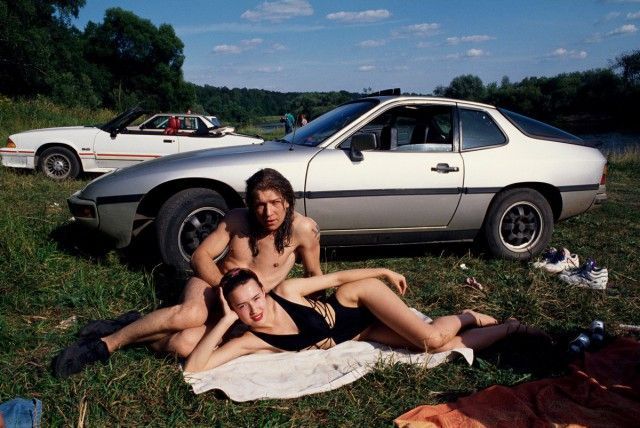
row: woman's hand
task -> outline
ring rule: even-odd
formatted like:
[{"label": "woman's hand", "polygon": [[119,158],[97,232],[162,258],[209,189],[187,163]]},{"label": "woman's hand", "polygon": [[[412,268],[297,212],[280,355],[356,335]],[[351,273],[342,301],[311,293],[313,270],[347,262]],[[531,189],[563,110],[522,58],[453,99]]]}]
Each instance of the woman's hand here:
[{"label": "woman's hand", "polygon": [[231,322],[235,322],[238,318],[237,313],[231,309],[228,303],[224,297],[221,287],[217,287],[219,300],[222,307],[223,318]]},{"label": "woman's hand", "polygon": [[404,295],[408,287],[406,280],[404,276],[396,272],[387,269],[384,275],[387,280],[398,289],[399,294]]}]

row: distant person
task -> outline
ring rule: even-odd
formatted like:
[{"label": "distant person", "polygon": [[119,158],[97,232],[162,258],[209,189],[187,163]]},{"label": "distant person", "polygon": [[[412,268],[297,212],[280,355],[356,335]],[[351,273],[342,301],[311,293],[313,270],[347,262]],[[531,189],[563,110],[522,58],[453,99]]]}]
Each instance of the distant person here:
[{"label": "distant person", "polygon": [[290,113],[286,113],[281,117],[280,122],[284,123],[285,129],[285,134],[290,134],[293,130],[294,125],[295,121],[294,116]]},{"label": "distant person", "polygon": [[300,127],[305,126],[308,122],[308,121],[305,114],[304,113],[300,113],[298,116],[297,125]]}]

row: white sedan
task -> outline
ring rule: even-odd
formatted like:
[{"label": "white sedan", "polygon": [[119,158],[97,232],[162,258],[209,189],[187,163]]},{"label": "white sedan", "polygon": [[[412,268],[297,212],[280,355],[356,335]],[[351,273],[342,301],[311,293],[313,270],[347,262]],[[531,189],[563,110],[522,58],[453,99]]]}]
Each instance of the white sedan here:
[{"label": "white sedan", "polygon": [[[263,143],[263,139],[234,133],[233,128],[221,128],[206,116],[191,114],[156,114],[136,127],[131,125],[145,113],[141,108],[133,108],[121,114],[105,124],[98,126],[83,126],[52,128],[32,130],[11,135],[8,139],[6,147],[0,148],[3,166],[16,168],[39,169],[48,177],[57,180],[75,178],[81,172],[101,173],[171,154],[202,149],[257,144]],[[177,127],[170,129],[168,121],[172,116]]]}]

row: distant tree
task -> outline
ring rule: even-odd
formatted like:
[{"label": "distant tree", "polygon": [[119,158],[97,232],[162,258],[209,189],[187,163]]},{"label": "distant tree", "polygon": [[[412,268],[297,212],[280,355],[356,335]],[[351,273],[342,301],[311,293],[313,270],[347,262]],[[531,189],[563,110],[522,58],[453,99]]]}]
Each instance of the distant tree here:
[{"label": "distant tree", "polygon": [[[68,79],[67,86],[74,85],[77,79],[83,79],[84,62],[79,44],[79,32],[70,25],[71,17],[77,17],[80,8],[84,6],[86,0],[0,0],[0,81],[0,93],[13,96],[20,95],[50,94],[52,90],[59,82],[59,74],[69,72],[73,79]],[[79,87],[85,86],[86,80]],[[89,83],[88,91],[92,91]]]},{"label": "distant tree", "polygon": [[635,85],[640,84],[640,50],[636,50],[630,53],[618,56],[613,64],[613,69],[619,69],[624,80],[628,83]]},{"label": "distant tree", "polygon": [[184,61],[183,44],[170,25],[163,24],[156,28],[150,21],[139,17],[131,12],[118,8],[111,8],[106,11],[103,24],[88,22],[84,34],[84,47],[85,57],[91,65],[89,71],[92,79],[96,84],[100,95],[107,105],[121,109],[131,104],[142,103],[148,108],[171,109],[185,109],[196,101],[193,87],[184,83],[181,68]]},{"label": "distant tree", "polygon": [[436,89],[439,93],[435,95],[440,95],[440,91],[442,92],[442,96],[467,100],[482,101],[486,94],[484,85],[481,79],[477,76],[467,74],[469,75],[462,75],[454,78],[448,87],[443,89],[437,88]]}]

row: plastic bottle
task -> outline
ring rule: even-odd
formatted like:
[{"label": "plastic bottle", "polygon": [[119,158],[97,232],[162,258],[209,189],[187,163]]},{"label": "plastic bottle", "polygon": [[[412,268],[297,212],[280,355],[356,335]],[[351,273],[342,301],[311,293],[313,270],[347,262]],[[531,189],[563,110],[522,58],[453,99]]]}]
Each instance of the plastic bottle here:
[{"label": "plastic bottle", "polygon": [[589,329],[590,331],[590,335],[591,343],[596,347],[600,347],[604,343],[604,339],[605,329],[604,322],[599,320],[594,320],[591,324]]},{"label": "plastic bottle", "polygon": [[587,334],[581,332],[581,334],[574,339],[574,340],[569,343],[569,353],[570,357],[577,357],[583,355],[590,345],[591,344],[591,340]]}]

